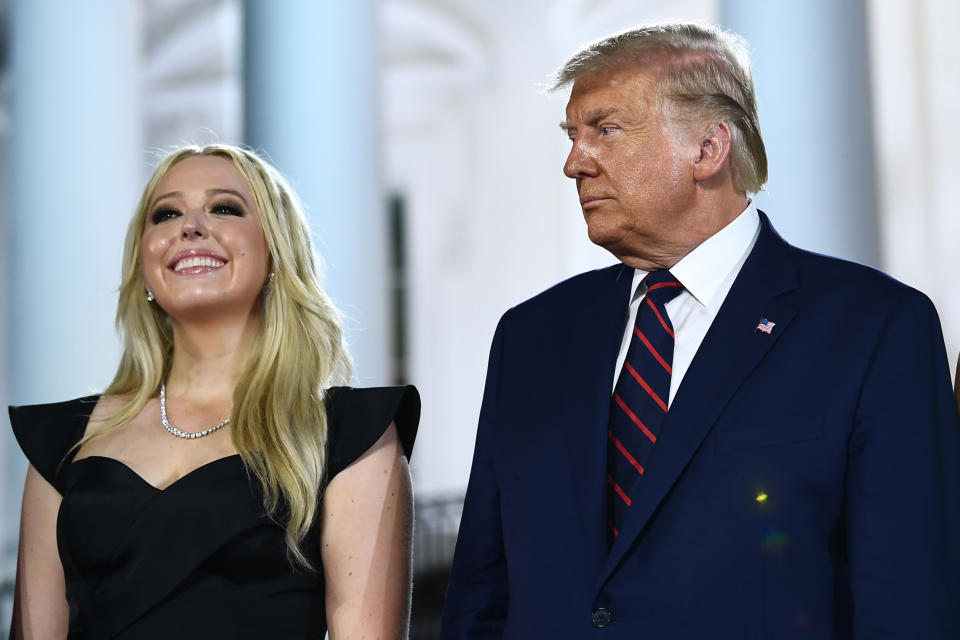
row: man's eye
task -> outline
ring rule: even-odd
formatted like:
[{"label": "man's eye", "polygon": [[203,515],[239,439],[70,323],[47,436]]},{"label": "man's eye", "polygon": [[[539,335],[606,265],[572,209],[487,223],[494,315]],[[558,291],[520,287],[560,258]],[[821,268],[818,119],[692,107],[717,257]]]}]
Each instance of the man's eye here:
[{"label": "man's eye", "polygon": [[601,135],[605,136],[609,135],[616,130],[616,127],[610,126],[604,126],[600,128],[601,134]]},{"label": "man's eye", "polygon": [[155,210],[151,216],[151,222],[154,224],[158,224],[162,222],[180,216],[179,212],[170,208],[162,208]]},{"label": "man's eye", "polygon": [[242,209],[231,204],[222,203],[213,206],[210,212],[222,215],[228,215],[240,217],[244,217],[244,213]]}]

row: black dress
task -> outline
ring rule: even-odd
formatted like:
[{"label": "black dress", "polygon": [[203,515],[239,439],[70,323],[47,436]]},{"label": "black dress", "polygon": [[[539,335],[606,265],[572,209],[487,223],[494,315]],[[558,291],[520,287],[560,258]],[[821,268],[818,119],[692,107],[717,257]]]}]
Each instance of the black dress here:
[{"label": "black dress", "polygon": [[[57,520],[57,543],[65,575],[66,595],[70,611],[69,640],[106,639],[323,638],[326,628],[323,579],[317,525],[304,542],[305,550],[318,572],[294,569],[288,559],[283,527],[266,517],[259,481],[248,474],[238,454],[200,466],[162,490],[154,488],[127,466],[112,458],[92,456],[74,462],[68,451],[82,436],[98,398],[93,396],[55,404],[11,407],[10,416],[16,438],[31,464],[63,497]],[[418,424],[420,407],[417,390],[413,386],[364,389],[332,388],[328,396],[328,479],[333,477],[365,452],[394,420],[405,454],[410,456]]]}]

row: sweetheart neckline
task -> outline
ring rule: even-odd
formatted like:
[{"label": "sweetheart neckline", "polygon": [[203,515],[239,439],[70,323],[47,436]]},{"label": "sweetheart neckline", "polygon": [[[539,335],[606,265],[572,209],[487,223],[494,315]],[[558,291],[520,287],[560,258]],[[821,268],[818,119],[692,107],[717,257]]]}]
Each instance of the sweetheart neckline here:
[{"label": "sweetheart neckline", "polygon": [[144,485],[158,493],[162,493],[167,491],[194,475],[203,470],[223,462],[240,458],[240,453],[234,453],[214,459],[198,466],[180,476],[172,482],[162,487],[158,487],[147,480],[139,473],[125,462],[116,458],[100,455],[91,455],[71,461],[69,466],[75,465],[90,460],[99,460],[112,462],[126,470]]},{"label": "sweetheart neckline", "polygon": [[[158,487],[150,482],[142,475],[125,462],[114,457],[93,454],[79,458],[70,459],[69,465],[80,463],[85,460],[98,459],[112,461],[123,467],[143,484],[157,492],[162,492],[166,491],[200,470],[228,459],[240,458],[239,452],[214,459],[203,464],[180,476],[172,482],[162,487]],[[92,404],[84,425],[82,435],[85,435],[93,414],[103,397],[102,393],[84,397],[83,400],[92,400]]]}]

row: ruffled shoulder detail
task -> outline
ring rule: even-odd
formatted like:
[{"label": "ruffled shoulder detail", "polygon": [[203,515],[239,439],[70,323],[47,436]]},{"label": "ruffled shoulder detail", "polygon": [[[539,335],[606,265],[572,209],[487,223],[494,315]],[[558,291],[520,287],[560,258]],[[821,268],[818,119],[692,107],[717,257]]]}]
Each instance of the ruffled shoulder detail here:
[{"label": "ruffled shoulder detail", "polygon": [[9,407],[9,415],[14,434],[23,452],[33,467],[53,486],[62,494],[62,488],[59,481],[60,471],[71,448],[80,441],[84,433],[91,414],[100,397],[95,395],[57,403],[16,406]]},{"label": "ruffled shoulder detail", "polygon": [[365,453],[383,434],[391,421],[395,422],[400,442],[407,459],[411,456],[420,418],[420,395],[413,385],[406,386],[359,388],[335,387],[328,390],[325,404],[328,418],[328,441],[327,476],[329,480]]}]

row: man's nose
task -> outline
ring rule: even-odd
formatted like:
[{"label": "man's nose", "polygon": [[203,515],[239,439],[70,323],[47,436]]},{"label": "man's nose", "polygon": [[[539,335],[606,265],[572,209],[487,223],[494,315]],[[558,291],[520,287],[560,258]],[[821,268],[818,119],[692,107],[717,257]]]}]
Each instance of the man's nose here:
[{"label": "man's nose", "polygon": [[208,233],[203,212],[192,210],[188,210],[184,215],[182,220],[181,237],[185,240],[194,238],[198,239],[207,237]]},{"label": "man's nose", "polygon": [[585,143],[578,140],[574,140],[573,145],[568,155],[563,169],[564,173],[567,177],[575,179],[595,176],[597,172],[597,165],[591,149]]}]

